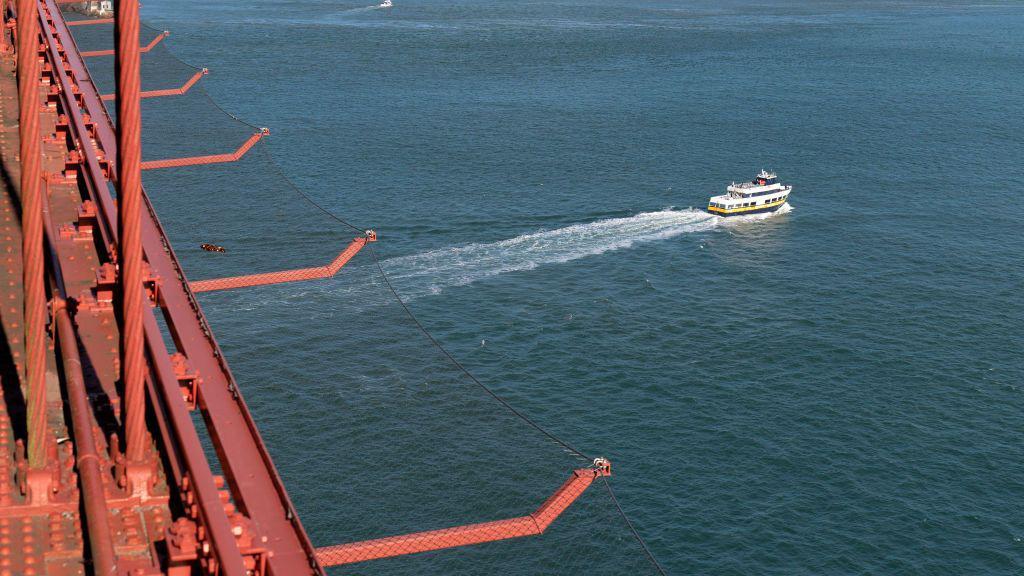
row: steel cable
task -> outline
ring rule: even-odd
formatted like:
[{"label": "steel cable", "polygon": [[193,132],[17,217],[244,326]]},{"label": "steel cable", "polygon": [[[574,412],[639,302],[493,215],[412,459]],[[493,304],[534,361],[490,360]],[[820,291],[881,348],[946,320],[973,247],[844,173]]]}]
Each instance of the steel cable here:
[{"label": "steel cable", "polygon": [[[220,105],[215,100],[204,87],[200,86],[200,91],[209,101],[214,107],[227,116],[240,123],[258,130],[262,128],[251,123],[237,116],[224,108]],[[171,56],[181,62],[172,52]]]},{"label": "steel cable", "polygon": [[[590,462],[591,458],[567,442],[556,436],[516,409],[478,379],[447,350],[424,326],[402,299],[388,278],[373,247],[369,245],[370,252],[382,279],[389,290],[415,325],[433,344],[446,357],[471,380],[513,414],[532,427],[556,443],[577,456]],[[619,514],[642,549],[651,564],[661,576],[667,576],[667,572],[653,554],[644,539],[635,527],[621,506],[606,476],[601,476],[611,501]]]},{"label": "steel cable", "polygon": [[[385,285],[406,314],[422,334],[461,372],[513,415],[570,453],[589,462],[594,459],[546,429],[517,409],[477,378],[441,344],[410,309],[388,277],[373,246],[368,247],[377,269]],[[365,229],[356,226],[335,214],[315,201],[288,177],[281,166],[275,159],[266,144],[261,142],[262,151],[267,161],[292,190],[312,206],[333,220],[361,234]],[[607,492],[614,507],[627,526],[652,566],[662,576],[666,576],[667,572],[654,555],[646,542],[623,509],[606,477],[602,477]],[[213,98],[205,88],[200,87],[201,92],[215,108],[227,116],[240,123],[255,129],[261,128],[246,121],[225,109]],[[173,58],[183,65],[198,70],[203,69],[183,61],[170,51],[166,50]],[[148,28],[159,32],[158,29],[142,24]]]},{"label": "steel cable", "polygon": [[386,274],[373,247],[369,245],[369,249],[375,264],[385,284],[405,312],[417,327],[443,355],[472,381],[514,415],[571,453],[587,461],[592,461],[593,459],[567,442],[553,434],[519,411],[478,379],[445,348],[425,327],[402,299]]},{"label": "steel cable", "polygon": [[634,526],[619,503],[617,498],[611,486],[606,477],[601,477],[611,500],[620,515],[643,550],[653,567],[663,576],[667,576],[666,572],[651,551],[643,538]]},{"label": "steel cable", "polygon": [[262,144],[261,148],[263,152],[268,159],[268,162],[288,185],[292,190],[325,215],[341,224],[348,227],[357,232],[362,233],[367,229],[358,227],[341,218],[315,201],[298,187],[284,172],[282,167],[275,160],[266,144]]},{"label": "steel cable", "polygon": [[[285,173],[282,166],[276,161],[268,148],[264,148],[263,151],[268,163],[288,185],[291,189],[308,203],[330,218],[356,232],[363,233],[366,229],[354,225],[323,207],[307,194],[292,180]],[[218,110],[233,120],[256,130],[264,129],[243,119],[221,106],[203,86],[199,86],[199,90],[208,101]],[[184,61],[167,47],[164,52],[183,65],[198,70],[205,69],[195,66]],[[159,32],[161,30],[143,23],[143,27]]]}]

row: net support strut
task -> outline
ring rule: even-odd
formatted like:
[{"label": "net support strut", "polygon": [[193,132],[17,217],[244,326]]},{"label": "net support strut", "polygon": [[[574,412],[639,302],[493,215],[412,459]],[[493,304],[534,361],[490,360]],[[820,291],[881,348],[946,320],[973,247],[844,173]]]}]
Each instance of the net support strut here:
[{"label": "net support strut", "polygon": [[98,19],[76,20],[66,22],[66,25],[70,27],[75,26],[93,25],[110,24],[114,22],[114,18],[102,18]]},{"label": "net support strut", "polygon": [[[148,45],[138,48],[139,53],[146,53],[153,49],[156,45],[169,35],[169,31],[163,31],[152,40]],[[86,51],[79,53],[83,57],[113,56],[115,52],[112,48],[108,50]]]},{"label": "net support strut", "polygon": [[[141,91],[140,98],[150,98],[179,95],[185,94],[205,75],[210,72],[206,67],[198,71],[179,88],[175,88]],[[116,100],[116,94],[111,93],[101,95],[101,100],[106,101],[111,101]]]},{"label": "net support strut", "polygon": [[202,280],[190,282],[189,286],[194,293],[233,289],[290,282],[329,278],[332,277],[368,243],[376,241],[376,232],[368,230],[365,236],[355,238],[330,264],[323,266],[239,276]]},{"label": "net support strut", "polygon": [[262,128],[247,139],[236,151],[229,153],[158,160],[145,161],[141,162],[141,169],[146,170],[209,164],[235,162],[243,156],[261,139],[270,133],[268,128]]},{"label": "net support strut", "polygon": [[480,523],[332,546],[316,548],[316,556],[322,567],[327,567],[397,556],[541,534],[587,489],[596,478],[611,475],[611,465],[605,458],[596,458],[592,468],[576,469],[567,481],[532,514],[516,518]]}]

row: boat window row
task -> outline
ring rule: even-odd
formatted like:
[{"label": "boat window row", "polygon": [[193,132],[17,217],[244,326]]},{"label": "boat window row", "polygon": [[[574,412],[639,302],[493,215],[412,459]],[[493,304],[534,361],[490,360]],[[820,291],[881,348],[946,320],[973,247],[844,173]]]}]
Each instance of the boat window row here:
[{"label": "boat window row", "polygon": [[[713,208],[730,209],[745,207],[753,207],[758,205],[758,201],[750,201],[752,202],[747,202],[732,204],[728,204],[712,202],[709,202],[709,207]],[[764,206],[784,199],[784,197],[777,197],[775,198],[765,199]]]}]

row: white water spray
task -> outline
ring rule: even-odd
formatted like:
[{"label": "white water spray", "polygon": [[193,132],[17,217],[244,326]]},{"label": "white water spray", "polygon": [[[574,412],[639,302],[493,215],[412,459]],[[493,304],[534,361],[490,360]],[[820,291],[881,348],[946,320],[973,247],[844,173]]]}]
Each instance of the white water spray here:
[{"label": "white water spray", "polygon": [[534,269],[541,265],[562,263],[615,250],[629,248],[635,245],[711,229],[717,226],[731,226],[765,219],[791,211],[790,205],[786,204],[774,212],[725,218],[711,215],[702,210],[691,209],[681,210],[667,209],[662,211],[641,213],[630,217],[608,219],[523,235],[491,243],[477,243],[441,249],[385,260],[381,265],[404,298],[411,299],[440,292],[448,287],[465,285],[505,273]]},{"label": "white water spray", "polygon": [[492,243],[476,243],[385,260],[381,265],[405,299],[438,293],[447,287],[464,285],[505,273],[532,269],[545,264],[563,263],[585,257],[630,247],[637,244],[710,229],[721,223],[723,219],[698,210],[688,209],[641,213],[630,217],[609,219],[528,234]]},{"label": "white water spray", "polygon": [[[563,263],[611,251],[629,248],[635,245],[708,230],[721,226],[731,226],[764,219],[791,211],[787,203],[775,212],[746,216],[718,217],[696,209],[676,210],[672,209],[642,213],[629,217],[607,219],[527,234],[491,243],[475,243],[382,260],[380,264],[405,301],[442,292],[445,288],[465,285],[506,273],[534,269],[541,265]],[[328,281],[295,284],[287,295],[275,295],[267,302],[305,302],[313,295],[337,297],[338,285]],[[363,287],[347,287],[342,290],[363,290]],[[249,306],[260,305],[248,301]]]}]

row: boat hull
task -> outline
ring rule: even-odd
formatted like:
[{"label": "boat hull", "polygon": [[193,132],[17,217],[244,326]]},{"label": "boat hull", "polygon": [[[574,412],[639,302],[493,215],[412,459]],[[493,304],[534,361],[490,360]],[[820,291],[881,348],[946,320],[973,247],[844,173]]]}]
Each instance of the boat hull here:
[{"label": "boat hull", "polygon": [[773,205],[758,207],[749,207],[741,209],[725,210],[727,209],[707,207],[706,211],[711,214],[723,217],[741,216],[754,214],[758,214],[776,211],[787,203],[784,201]]}]

